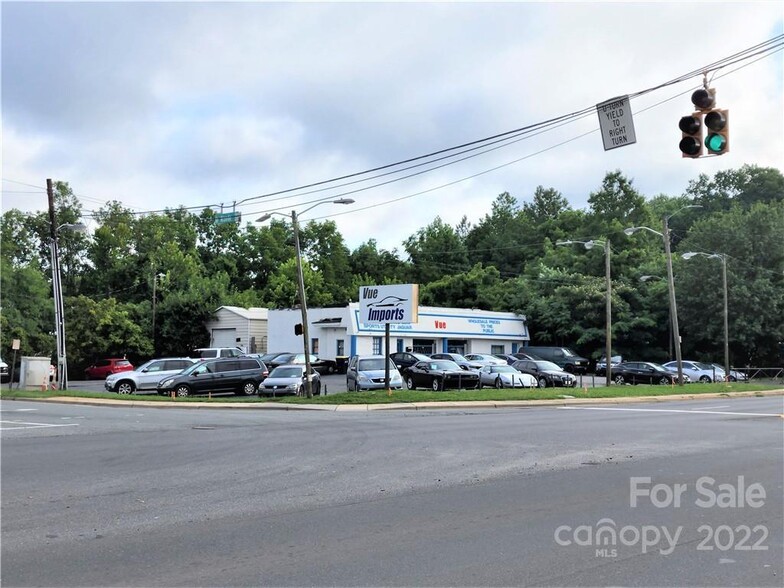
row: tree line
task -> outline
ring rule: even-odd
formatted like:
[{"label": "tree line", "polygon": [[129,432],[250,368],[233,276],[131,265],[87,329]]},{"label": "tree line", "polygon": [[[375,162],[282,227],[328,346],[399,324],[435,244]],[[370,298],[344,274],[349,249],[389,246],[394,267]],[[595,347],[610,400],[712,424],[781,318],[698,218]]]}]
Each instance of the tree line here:
[{"label": "tree line", "polygon": [[[683,251],[726,254],[727,258],[730,355],[734,366],[780,366],[784,327],[784,177],[778,169],[747,165],[690,181],[683,194],[643,196],[621,171],[608,172],[599,186],[588,194],[586,209],[573,209],[557,189],[538,187],[532,195],[519,198],[507,192],[497,195],[488,214],[450,226],[438,217],[403,240],[400,249],[384,250],[372,238],[350,251],[333,221],[309,222],[300,227],[305,285],[309,306],[343,305],[357,298],[358,287],[369,284],[420,283],[420,304],[517,312],[527,317],[533,343],[569,346],[587,357],[598,358],[605,345],[605,263],[602,249],[555,245],[560,241],[609,240],[611,246],[613,349],[626,358],[660,361],[673,357],[663,239],[645,230],[628,236],[623,229],[640,225],[662,232],[662,218],[669,215],[678,311],[684,357],[720,361],[723,356],[723,291],[720,261],[703,257],[682,260]],[[96,357],[125,356],[135,361],[155,356],[181,355],[210,341],[204,325],[220,305],[288,308],[298,305],[292,225],[284,219],[263,226],[216,223],[216,212],[206,208],[197,214],[181,207],[158,214],[138,214],[114,200],[91,214],[99,227],[90,235],[63,230],[59,234],[69,367],[77,374]],[[0,253],[0,350],[7,361],[13,339],[21,339],[21,355],[52,355],[55,350],[48,211],[31,214],[12,209],[2,213]],[[55,183],[56,223],[78,223],[85,211],[67,183]]]}]

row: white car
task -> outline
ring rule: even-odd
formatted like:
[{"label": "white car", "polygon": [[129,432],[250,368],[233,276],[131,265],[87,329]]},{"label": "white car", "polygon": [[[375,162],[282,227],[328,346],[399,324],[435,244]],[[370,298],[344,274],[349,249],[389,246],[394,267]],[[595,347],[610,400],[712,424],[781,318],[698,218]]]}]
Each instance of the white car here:
[{"label": "white car", "polygon": [[120,394],[132,394],[138,391],[152,391],[157,393],[157,384],[166,377],[178,374],[183,370],[199,361],[192,358],[163,358],[150,360],[133,371],[120,372],[107,376],[105,383],[106,390]]},{"label": "white car", "polygon": [[[736,381],[741,382],[747,382],[749,379],[748,375],[742,372],[732,369],[730,369],[728,381],[732,382]],[[720,364],[714,363],[712,365],[721,370],[724,371],[724,368]]]},{"label": "white car", "polygon": [[489,354],[468,354],[464,357],[472,363],[479,364],[483,366],[488,365],[509,365],[505,359],[502,359]]},{"label": "white car", "polygon": [[506,363],[505,365],[485,365],[479,370],[480,378],[480,388],[487,386],[492,386],[496,388],[534,388],[538,386],[538,380],[532,375],[521,372]]},{"label": "white car", "polygon": [[[725,374],[723,368],[718,368],[709,363],[698,362],[689,360],[682,360],[683,375],[688,376],[691,382],[696,382],[707,383],[715,381],[725,381]],[[671,361],[662,365],[668,370],[677,374],[677,361]]]}]

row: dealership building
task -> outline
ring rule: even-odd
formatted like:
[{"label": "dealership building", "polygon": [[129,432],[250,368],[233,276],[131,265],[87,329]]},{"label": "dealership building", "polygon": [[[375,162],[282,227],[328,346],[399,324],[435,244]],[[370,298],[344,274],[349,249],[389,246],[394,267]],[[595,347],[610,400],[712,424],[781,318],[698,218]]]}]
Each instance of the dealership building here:
[{"label": "dealership building", "polygon": [[[482,310],[418,306],[418,323],[390,323],[390,352],[407,350],[426,354],[443,352],[464,354],[473,353],[513,353],[529,343],[530,339],[525,316],[507,312],[496,312]],[[346,306],[331,308],[307,308],[310,352],[326,359],[384,353],[385,324],[361,322],[359,303],[351,303]],[[300,309],[268,310],[268,351],[297,351],[302,349],[302,335],[295,335],[295,325],[303,323]]]}]

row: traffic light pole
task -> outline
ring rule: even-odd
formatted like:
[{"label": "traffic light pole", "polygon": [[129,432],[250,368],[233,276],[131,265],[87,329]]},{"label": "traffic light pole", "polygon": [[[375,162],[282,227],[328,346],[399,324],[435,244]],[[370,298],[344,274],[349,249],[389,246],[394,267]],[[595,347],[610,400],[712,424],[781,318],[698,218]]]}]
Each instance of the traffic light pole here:
[{"label": "traffic light pole", "polygon": [[305,362],[305,391],[307,399],[312,397],[311,366],[309,348],[309,337],[307,313],[307,307],[301,256],[298,222],[296,211],[292,211],[292,221],[295,243],[296,263],[298,278],[298,290],[300,301]]}]

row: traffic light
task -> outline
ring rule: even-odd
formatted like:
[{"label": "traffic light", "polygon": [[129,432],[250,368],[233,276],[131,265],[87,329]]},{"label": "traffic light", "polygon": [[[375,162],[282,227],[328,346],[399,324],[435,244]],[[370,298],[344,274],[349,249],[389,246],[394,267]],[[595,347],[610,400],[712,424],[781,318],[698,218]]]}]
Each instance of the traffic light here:
[{"label": "traffic light", "polygon": [[679,127],[682,132],[682,137],[679,146],[683,158],[698,158],[702,156],[703,152],[703,113],[696,112],[691,115],[682,117],[679,123]]},{"label": "traffic light", "polygon": [[294,325],[294,332],[296,336],[299,336],[303,334],[303,325],[300,323],[298,323]]},{"label": "traffic light", "polygon": [[708,130],[704,143],[709,154],[716,155],[722,155],[729,151],[729,123],[728,110],[717,109],[713,109],[704,116],[704,123]]},{"label": "traffic light", "polygon": [[691,98],[692,102],[696,108],[702,111],[708,111],[715,105],[715,90],[712,88],[707,88],[705,89],[698,89],[693,93]]}]

